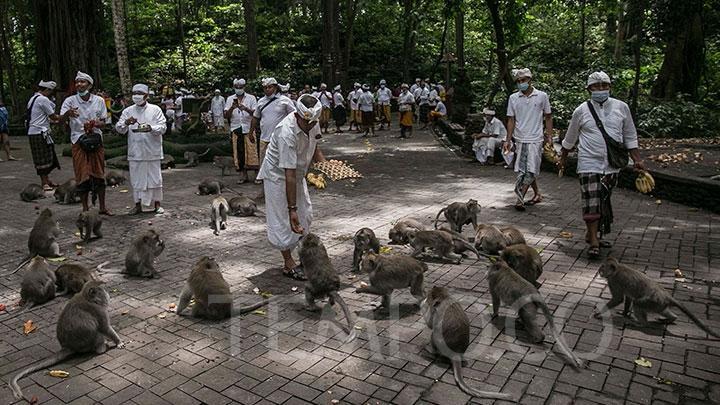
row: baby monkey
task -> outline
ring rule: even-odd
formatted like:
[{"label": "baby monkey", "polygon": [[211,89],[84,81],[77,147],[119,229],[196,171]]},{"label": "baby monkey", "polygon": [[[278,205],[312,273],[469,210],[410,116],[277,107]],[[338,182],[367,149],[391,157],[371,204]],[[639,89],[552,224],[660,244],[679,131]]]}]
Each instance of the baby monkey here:
[{"label": "baby monkey", "polygon": [[360,270],[359,266],[362,256],[366,252],[371,251],[377,254],[380,254],[380,243],[372,229],[368,228],[362,228],[355,233],[353,240],[354,244],[353,265],[352,271],[356,272]]},{"label": "baby monkey", "polygon": [[90,240],[93,234],[98,238],[102,238],[103,236],[101,232],[102,221],[101,217],[96,209],[90,209],[90,210],[81,212],[77,218],[76,225],[80,234],[80,238],[87,242]]}]

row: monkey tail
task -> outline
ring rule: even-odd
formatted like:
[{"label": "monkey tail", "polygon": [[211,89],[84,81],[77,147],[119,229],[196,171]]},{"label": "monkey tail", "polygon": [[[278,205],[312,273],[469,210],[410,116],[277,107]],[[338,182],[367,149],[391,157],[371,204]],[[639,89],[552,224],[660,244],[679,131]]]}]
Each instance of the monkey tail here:
[{"label": "monkey tail", "polygon": [[469,387],[464,380],[462,372],[462,361],[456,358],[451,360],[455,380],[458,387],[467,394],[475,397],[507,400],[515,402],[515,400],[511,394],[501,393],[502,392],[479,391]]},{"label": "monkey tail", "polygon": [[225,186],[222,187],[222,188],[231,192],[235,193],[237,195],[242,196],[243,194],[229,187]]},{"label": "monkey tail", "polygon": [[210,148],[207,148],[207,150],[201,154],[198,155],[198,157],[202,157],[209,153],[210,152]]},{"label": "monkey tail", "polygon": [[29,255],[20,262],[15,269],[9,272],[5,273],[1,275],[0,276],[4,277],[7,276],[14,274],[31,261],[34,256],[33,255]]},{"label": "monkey tail", "polygon": [[34,372],[50,367],[67,359],[75,353],[71,351],[63,349],[55,355],[37,363],[21,371],[13,377],[9,384],[9,386],[13,393],[14,397],[18,400],[23,399],[31,404],[31,400],[25,397],[18,383],[20,379]]},{"label": "monkey tail", "polygon": [[568,364],[576,370],[583,367],[584,365],[583,361],[574,354],[569,348],[563,337],[558,332],[555,325],[553,317],[542,296],[538,293],[532,294],[526,297],[521,298],[521,300],[526,299],[535,303],[542,311],[548,321],[552,335],[558,346],[561,354],[565,357]]},{"label": "monkey tail", "polygon": [[260,217],[266,217],[266,213],[258,209],[256,209],[255,212],[255,216]]},{"label": "monkey tail", "polygon": [[478,260],[481,260],[482,258],[481,254],[479,252],[474,246],[474,245],[470,243],[463,239],[462,238],[462,242],[466,248],[476,254]]},{"label": "monkey tail", "polygon": [[438,221],[441,214],[445,212],[447,208],[442,208],[437,214],[433,224],[434,228],[434,229],[438,229],[437,224]]},{"label": "monkey tail", "polygon": [[273,299],[275,297],[270,297],[272,298],[265,299],[256,303],[241,307],[236,307],[238,308],[233,307],[232,316],[235,316],[245,314],[251,312],[269,304]]},{"label": "monkey tail", "polygon": [[348,325],[347,330],[348,336],[345,341],[345,343],[349,343],[354,340],[357,336],[357,332],[354,326],[351,315],[349,309],[344,301],[340,295],[335,291],[334,291],[329,294],[341,307],[343,311],[347,321]]},{"label": "monkey tail", "polygon": [[671,303],[678,308],[683,312],[699,327],[708,334],[714,337],[720,338],[720,334],[719,334],[708,327],[706,324],[690,311],[682,304],[670,296]]},{"label": "monkey tail", "polygon": [[114,274],[120,274],[125,272],[122,269],[114,268],[107,269],[103,266],[109,265],[110,261],[106,261],[96,266],[96,271],[101,274],[105,273]]}]

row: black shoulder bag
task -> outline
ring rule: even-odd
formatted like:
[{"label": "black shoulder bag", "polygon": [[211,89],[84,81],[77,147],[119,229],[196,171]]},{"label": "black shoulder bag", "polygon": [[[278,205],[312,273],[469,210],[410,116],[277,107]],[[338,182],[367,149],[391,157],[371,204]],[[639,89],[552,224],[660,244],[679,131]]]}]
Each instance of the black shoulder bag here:
[{"label": "black shoulder bag", "polygon": [[587,104],[593,118],[605,141],[609,166],[619,169],[625,168],[628,164],[629,160],[628,150],[624,146],[624,144],[613,139],[608,135],[591,102],[588,99]]},{"label": "black shoulder bag", "polygon": [[35,95],[29,107],[26,112],[25,124],[26,134],[29,130],[31,120],[31,116],[32,110],[36,101],[39,96],[40,95]]},{"label": "black shoulder bag", "polygon": [[98,134],[93,131],[87,132],[80,136],[76,142],[84,152],[93,153],[99,149],[103,144],[102,135]]}]

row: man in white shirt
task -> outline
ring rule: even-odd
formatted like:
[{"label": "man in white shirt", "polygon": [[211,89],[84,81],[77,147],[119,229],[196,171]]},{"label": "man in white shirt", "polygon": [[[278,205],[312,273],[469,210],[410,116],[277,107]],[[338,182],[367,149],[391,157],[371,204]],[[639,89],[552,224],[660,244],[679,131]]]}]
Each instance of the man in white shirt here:
[{"label": "man in white shirt", "polygon": [[349,93],[348,98],[351,112],[350,115],[350,122],[349,131],[352,131],[353,125],[355,123],[356,130],[360,133],[360,127],[362,120],[358,104],[358,99],[361,93],[362,94],[361,86],[357,81],[354,85],[354,90]]},{"label": "man in white shirt", "polygon": [[[514,208],[520,211],[525,211],[525,205],[532,205],[540,203],[542,199],[537,182],[542,159],[543,141],[552,144],[552,123],[551,108],[547,94],[534,88],[531,83],[532,79],[532,73],[528,68],[512,70],[518,90],[509,97],[507,111],[508,123],[506,144],[502,147],[504,153],[509,152],[513,138],[515,143],[515,171],[518,175],[515,187],[515,192],[518,198]],[[525,196],[527,191],[531,186],[534,192],[534,196],[529,202],[525,203]],[[545,127],[543,132],[543,122]]]},{"label": "man in white shirt", "polygon": [[600,254],[600,247],[610,247],[610,244],[599,239],[610,231],[610,225],[613,221],[612,208],[610,199],[613,189],[617,184],[617,176],[621,168],[611,166],[608,161],[606,140],[591,111],[592,106],[608,137],[622,144],[628,151],[636,170],[645,170],[638,148],[638,137],[629,107],[622,101],[610,97],[611,80],[607,74],[601,71],[592,73],[588,79],[586,88],[590,94],[590,99],[576,108],[573,114],[563,141],[559,166],[564,169],[568,153],[578,142],[578,159],[577,172],[580,180],[583,215],[587,230],[585,238],[589,246],[588,255],[592,258],[598,258]]},{"label": "man in white shirt", "polygon": [[419,86],[416,89],[414,93],[416,103],[418,106],[418,115],[419,121],[423,123],[421,129],[425,129],[428,125],[430,108],[429,103],[429,90],[425,82],[421,81]]},{"label": "man in white shirt", "polygon": [[114,215],[107,209],[105,201],[105,161],[104,148],[102,144],[102,129],[105,125],[105,118],[108,114],[104,98],[89,93],[94,82],[91,76],[82,72],[77,72],[75,80],[76,94],[66,98],[61,106],[60,115],[69,124],[71,136],[73,166],[78,190],[81,194],[81,199],[83,211],[89,211],[88,195],[91,191],[99,197],[100,214],[110,216]]},{"label": "man in white shirt", "polygon": [[56,185],[49,179],[49,175],[55,168],[60,169],[59,162],[55,151],[54,142],[51,135],[51,122],[57,122],[60,118],[55,112],[55,105],[49,98],[55,92],[56,84],[54,81],[40,81],[38,85],[38,90],[27,103],[27,109],[29,112],[27,133],[33,160],[36,171],[41,180],[41,184],[46,191],[52,190]]},{"label": "man in white shirt", "polygon": [[472,148],[476,155],[477,161],[483,164],[493,165],[495,152],[501,146],[507,135],[506,129],[502,122],[495,117],[495,111],[486,107],[483,112],[485,123],[481,133],[477,134],[473,134],[474,140]]},{"label": "man in white shirt", "polygon": [[415,83],[410,87],[409,92],[412,94],[414,94],[418,87],[421,87],[421,80],[420,78],[416,78],[415,81]]},{"label": "man in white shirt", "polygon": [[267,233],[270,244],[281,252],[284,264],[283,275],[299,280],[304,280],[305,276],[301,266],[297,266],[291,253],[298,243],[302,235],[309,233],[313,215],[311,202],[305,177],[310,164],[326,160],[317,145],[317,139],[321,132],[317,124],[323,108],[319,100],[311,95],[302,95],[297,102],[297,111],[287,114],[274,129],[266,155],[258,176],[263,180],[266,203]]},{"label": "man in white shirt", "polygon": [[213,125],[216,131],[221,130],[225,131],[225,124],[226,122],[224,114],[225,103],[225,99],[222,95],[220,90],[216,89],[214,92],[214,96],[211,100],[211,107],[210,109],[213,121]]},{"label": "man in white shirt", "polygon": [[321,83],[319,91],[314,92],[312,95],[319,99],[322,105],[322,111],[319,123],[321,129],[321,133],[327,134],[332,111],[333,96],[327,89],[327,84]]},{"label": "man in white shirt", "polygon": [[441,100],[437,100],[436,104],[434,108],[430,113],[430,121],[433,128],[437,120],[444,119],[447,115],[447,109],[445,105]]},{"label": "man in white shirt", "polygon": [[363,137],[371,136],[375,137],[374,124],[375,119],[374,110],[374,97],[368,84],[364,84],[362,87],[362,93],[359,95],[358,100],[359,109],[361,113],[364,132]]},{"label": "man in white shirt", "polygon": [[236,170],[241,174],[237,184],[248,182],[248,170],[257,171],[260,165],[260,158],[259,143],[254,140],[251,141],[249,135],[252,124],[252,118],[257,106],[257,100],[254,95],[246,93],[245,87],[246,83],[245,79],[240,78],[233,81],[234,94],[227,97],[224,108],[224,116],[230,120],[230,124],[231,140],[233,152],[233,158]]},{"label": "man in white shirt", "polygon": [[[401,130],[399,137],[403,139],[412,136],[413,122],[413,110],[415,102],[415,99],[409,90],[407,84],[403,83],[401,86],[401,93],[398,98],[398,105],[400,118],[399,122]],[[405,134],[409,131],[409,136]]]},{"label": "man in white shirt", "polygon": [[133,105],[124,109],[116,125],[116,131],[120,134],[128,134],[128,145],[127,158],[129,165],[129,172],[135,206],[128,215],[136,215],[142,212],[142,206],[149,206],[154,203],[154,213],[163,215],[164,209],[160,206],[163,199],[163,187],[161,169],[161,164],[164,157],[162,141],[166,128],[166,119],[160,107],[148,102],[149,90],[146,84],[135,84],[132,89],[132,97]]},{"label": "man in white shirt", "polygon": [[390,106],[392,95],[392,91],[386,87],[386,82],[384,79],[380,81],[380,87],[377,91],[376,96],[379,110],[381,118],[381,124],[379,129],[382,130],[384,129],[384,125],[385,123],[390,130],[391,114],[391,106]]},{"label": "man in white shirt", "polygon": [[334,89],[333,96],[333,118],[335,122],[336,128],[335,133],[342,133],[341,126],[345,124],[347,119],[347,115],[345,106],[345,102],[344,98],[342,94],[341,85],[337,85]]}]

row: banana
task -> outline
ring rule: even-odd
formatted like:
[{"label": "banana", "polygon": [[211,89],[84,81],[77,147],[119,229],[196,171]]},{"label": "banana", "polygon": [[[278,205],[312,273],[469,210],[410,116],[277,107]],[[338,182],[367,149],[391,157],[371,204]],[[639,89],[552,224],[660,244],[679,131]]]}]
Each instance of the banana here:
[{"label": "banana", "polygon": [[655,181],[653,177],[651,176],[649,172],[644,172],[645,176],[649,183],[652,189],[656,188],[655,187]]}]

